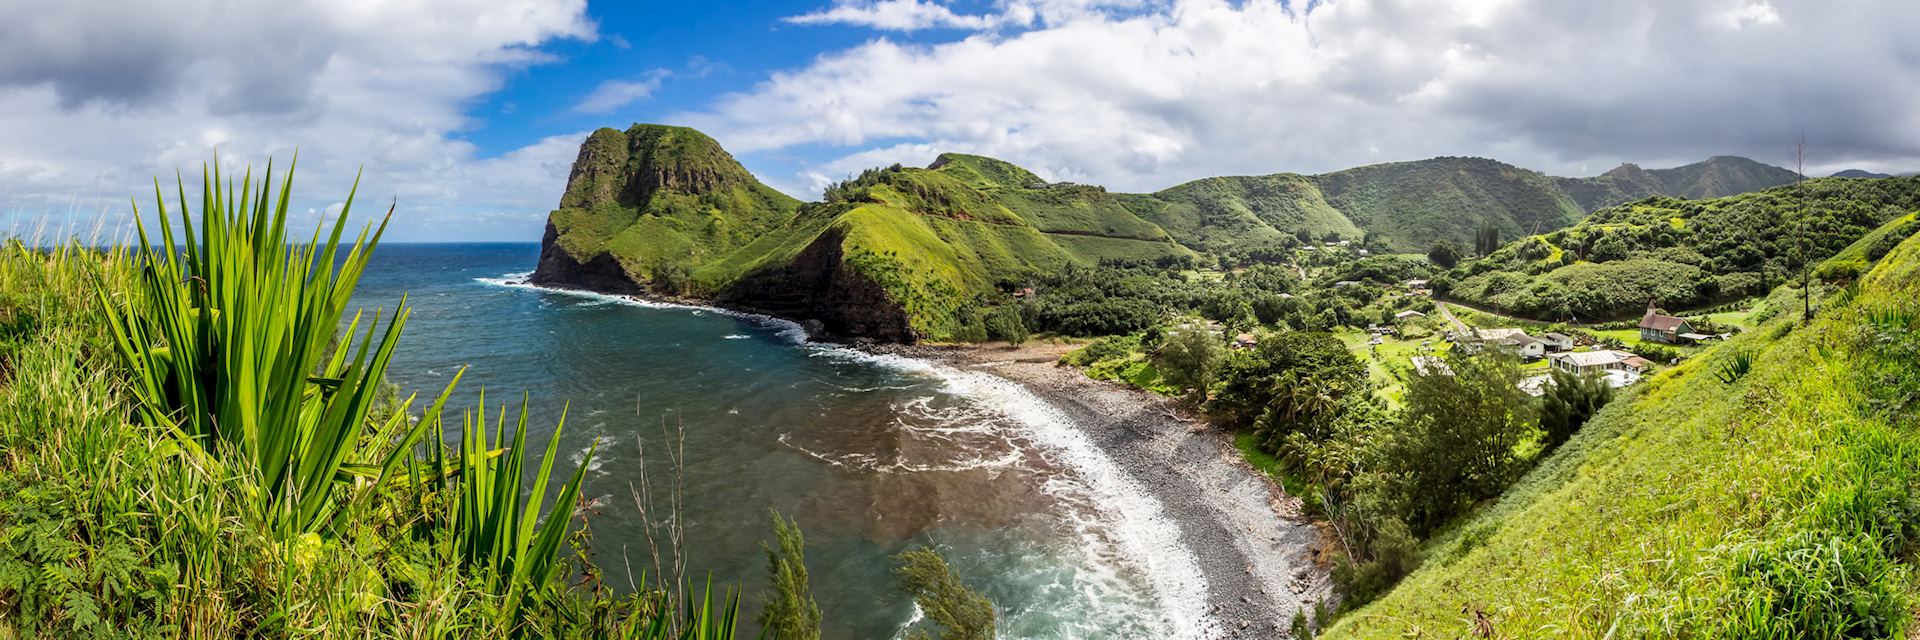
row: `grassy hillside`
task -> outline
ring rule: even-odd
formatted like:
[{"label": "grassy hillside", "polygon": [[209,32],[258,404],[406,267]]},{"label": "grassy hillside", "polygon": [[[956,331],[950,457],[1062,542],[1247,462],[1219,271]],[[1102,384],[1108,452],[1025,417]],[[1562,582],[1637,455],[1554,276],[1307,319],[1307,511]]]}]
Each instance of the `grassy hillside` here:
[{"label": "grassy hillside", "polygon": [[1430,160],[1372,165],[1314,177],[1329,203],[1361,227],[1380,235],[1392,248],[1409,251],[1424,250],[1440,239],[1468,242],[1482,225],[1492,225],[1506,238],[1562,228],[1578,220],[1584,210],[1557,187],[1552,177],[1484,158],[1439,158]]},{"label": "grassy hillside", "polygon": [[[1373,240],[1367,248],[1424,251],[1438,240],[1464,241],[1489,226],[1505,237],[1566,227],[1584,211],[1554,178],[1487,159],[1447,158],[1377,165],[1317,176],[1291,174],[1206,178],[1149,194],[1117,194],[1098,186],[1051,182],[1001,159],[946,153],[925,169],[896,166],[870,170],[828,189],[824,202],[804,206],[759,182],[711,138],[688,128],[637,124],[625,131],[601,128],[584,142],[558,209],[552,212],[535,282],[597,289],[686,295],[825,320],[831,329],[896,338],[967,339],[978,335],[980,309],[1005,301],[1005,292],[1069,264],[1219,262],[1228,265],[1289,259],[1294,245],[1326,239]],[[1606,178],[1639,186],[1604,189],[1589,197],[1610,202],[1626,193],[1707,192],[1750,184],[1765,165],[1718,157],[1700,165]],[[1551,287],[1615,275],[1611,267],[1564,274]],[[885,307],[906,311],[899,323]],[[1505,292],[1488,290],[1479,294],[1491,300]]]},{"label": "grassy hillside", "polygon": [[1596,211],[1581,223],[1556,232],[1520,238],[1480,260],[1459,266],[1435,284],[1453,298],[1521,315],[1550,320],[1619,318],[1637,314],[1651,297],[1673,310],[1765,293],[1780,282],[1795,276],[1803,264],[1815,264],[1848,248],[1877,228],[1920,207],[1920,178],[1896,178],[1871,180],[1826,178],[1806,181],[1804,187],[1786,186],[1749,194],[1705,200],[1653,198]]},{"label": "grassy hillside", "polygon": [[603,254],[614,257],[627,274],[640,281],[651,281],[664,270],[690,270],[746,244],[791,219],[800,202],[760,183],[713,139],[691,128],[636,124],[626,131],[604,128],[594,132],[582,146],[559,207],[549,217],[550,244],[564,250],[567,256],[581,264]]},{"label": "grassy hillside", "polygon": [[1424,547],[1422,567],[1386,596],[1342,619],[1324,637],[1529,637],[1896,637],[1911,625],[1916,604],[1912,563],[1920,514],[1920,398],[1920,271],[1920,239],[1908,239],[1852,288],[1827,298],[1811,326],[1797,326],[1791,313],[1648,380],[1603,410],[1569,442],[1500,499]]},{"label": "grassy hillside", "polygon": [[1329,203],[1311,178],[1295,174],[1278,174],[1266,176],[1241,176],[1208,178],[1183,184],[1149,195],[1131,197],[1130,203],[1142,216],[1166,228],[1184,243],[1201,251],[1217,251],[1239,245],[1304,234],[1311,239],[1332,236],[1356,239],[1363,235],[1363,231]]}]

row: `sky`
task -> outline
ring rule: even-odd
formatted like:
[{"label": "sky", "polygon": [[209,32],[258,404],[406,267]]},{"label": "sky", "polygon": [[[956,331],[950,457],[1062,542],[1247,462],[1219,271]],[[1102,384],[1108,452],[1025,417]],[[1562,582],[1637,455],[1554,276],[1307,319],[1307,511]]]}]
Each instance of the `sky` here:
[{"label": "sky", "polygon": [[1655,169],[1730,154],[1790,167],[1795,139],[1805,136],[1810,176],[1851,168],[1898,173],[1920,170],[1920,37],[1920,1],[1833,0],[812,0],[717,2],[539,0],[34,1],[0,0],[0,164],[0,233],[60,237],[125,226],[135,204],[151,220],[155,181],[198,180],[204,165],[283,169],[298,153],[294,207],[314,219],[336,216],[358,176],[354,219],[394,210],[389,241],[537,241],[584,136],[597,127],[649,122],[695,126],[716,138],[764,182],[808,200],[828,183],[874,165],[927,163],[946,150],[1007,158],[1050,178],[1145,192],[1212,175],[1322,172],[1366,164],[1444,156],[1483,156],[1556,175],[1595,175],[1626,161]]}]

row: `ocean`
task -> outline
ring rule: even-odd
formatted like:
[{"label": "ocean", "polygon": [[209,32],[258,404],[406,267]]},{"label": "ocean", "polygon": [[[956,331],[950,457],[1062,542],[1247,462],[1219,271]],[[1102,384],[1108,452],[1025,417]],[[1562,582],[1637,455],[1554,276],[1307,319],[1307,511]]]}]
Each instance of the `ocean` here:
[{"label": "ocean", "polygon": [[[921,616],[892,573],[892,555],[921,544],[940,549],[963,577],[997,604],[1004,638],[1151,638],[1196,636],[1204,618],[1204,580],[1156,505],[1043,401],[1000,378],[921,361],[805,342],[797,325],[774,319],[693,307],[637,302],[588,293],[546,291],[521,284],[538,257],[537,244],[390,244],[379,247],[355,298],[358,306],[391,310],[405,294],[414,309],[390,370],[390,379],[428,403],[463,366],[467,368],[453,407],[472,408],[483,390],[493,411],[528,398],[534,440],[543,445],[565,410],[558,483],[595,447],[584,491],[590,498],[591,551],[608,584],[622,590],[658,573],[637,496],[643,486],[653,495],[652,521],[683,526],[686,580],[741,585],[747,634],[767,583],[764,544],[771,542],[771,511],[796,519],[806,536],[806,559],[827,638],[896,638]],[[670,508],[674,485],[682,487],[679,513]],[[659,548],[660,566],[674,566],[670,550]]]}]

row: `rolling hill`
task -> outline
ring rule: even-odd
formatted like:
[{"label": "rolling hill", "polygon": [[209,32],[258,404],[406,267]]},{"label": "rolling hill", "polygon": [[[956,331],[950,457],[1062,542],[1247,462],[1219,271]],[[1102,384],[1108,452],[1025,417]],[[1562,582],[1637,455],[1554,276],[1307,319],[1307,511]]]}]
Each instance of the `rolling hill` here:
[{"label": "rolling hill", "polygon": [[1521,238],[1479,260],[1461,265],[1435,281],[1437,292],[1476,305],[1543,320],[1606,320],[1636,316],[1652,297],[1668,308],[1683,309],[1761,294],[1795,273],[1804,261],[1816,262],[1841,252],[1875,229],[1920,208],[1920,178],[1855,179],[1823,178],[1807,180],[1803,188],[1784,186],[1760,192],[1703,200],[1656,197],[1596,211],[1578,224],[1557,231]]},{"label": "rolling hill", "polygon": [[[677,295],[821,322],[832,333],[890,340],[978,340],[982,310],[1006,299],[1005,291],[1070,264],[1092,265],[1110,261],[1170,263],[1327,238],[1368,239],[1378,248],[1423,251],[1438,239],[1465,240],[1487,225],[1510,237],[1561,229],[1580,220],[1586,202],[1609,202],[1646,193],[1709,193],[1746,188],[1776,177],[1779,170],[1736,158],[1719,158],[1677,169],[1623,172],[1580,180],[1557,178],[1483,158],[1447,158],[1374,165],[1321,175],[1282,174],[1205,178],[1147,194],[1111,193],[1101,186],[1048,182],[1030,171],[995,158],[947,153],[925,168],[895,166],[871,171],[830,189],[824,202],[804,204],[761,183],[713,139],[689,128],[638,124],[626,130],[600,129],[584,142],[558,207],[549,217],[534,283],[618,292]],[[1572,195],[1570,187],[1600,185]]]}]

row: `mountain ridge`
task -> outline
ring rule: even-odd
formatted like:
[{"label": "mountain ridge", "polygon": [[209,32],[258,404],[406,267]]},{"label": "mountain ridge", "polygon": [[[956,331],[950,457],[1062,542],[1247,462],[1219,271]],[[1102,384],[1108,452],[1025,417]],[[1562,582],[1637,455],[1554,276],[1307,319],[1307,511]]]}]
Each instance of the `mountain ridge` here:
[{"label": "mountain ridge", "polygon": [[829,188],[822,202],[803,203],[762,183],[712,138],[690,128],[636,123],[626,130],[598,129],[583,142],[558,207],[549,215],[535,284],[682,296],[819,321],[832,333],[896,341],[981,339],[981,313],[1037,274],[1111,261],[1181,264],[1325,239],[1369,240],[1378,248],[1422,252],[1437,239],[1463,241],[1485,226],[1511,237],[1568,227],[1584,215],[1580,200],[1565,187],[1608,178],[1582,196],[1596,203],[1651,190],[1741,188],[1770,174],[1751,160],[1723,157],[1672,169],[1631,169],[1632,177],[1558,178],[1491,159],[1450,157],[1370,165],[1317,175],[1289,173],[1201,178],[1145,194],[1110,192],[1102,186],[1052,181],[1007,161],[963,153],[943,153],[926,168],[895,166],[871,170]]}]

